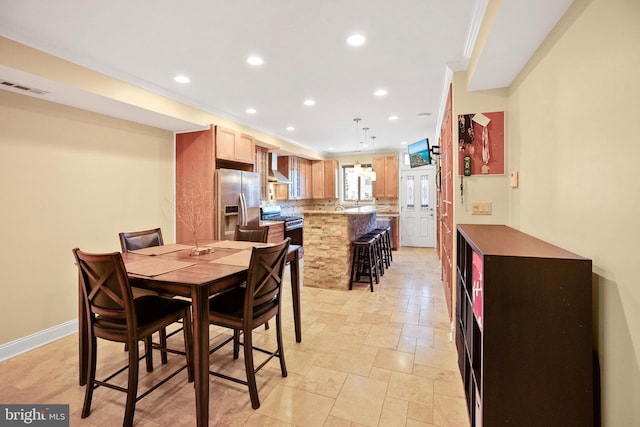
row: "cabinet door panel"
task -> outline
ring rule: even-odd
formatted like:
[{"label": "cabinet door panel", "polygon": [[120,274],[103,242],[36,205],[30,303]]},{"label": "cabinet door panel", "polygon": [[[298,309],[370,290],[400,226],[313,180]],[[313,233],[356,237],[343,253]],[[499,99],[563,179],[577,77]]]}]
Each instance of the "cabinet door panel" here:
[{"label": "cabinet door panel", "polygon": [[385,183],[386,179],[385,170],[385,158],[373,158],[372,165],[373,163],[373,169],[376,173],[376,181],[373,181],[372,185],[373,187],[373,196],[376,198],[385,198]]},{"label": "cabinet door panel", "polygon": [[337,186],[337,182],[338,164],[337,160],[325,160],[324,163],[324,198],[338,198]]},{"label": "cabinet door panel", "polygon": [[220,159],[231,160],[235,160],[236,131],[231,130],[227,129],[216,126],[216,157]]},{"label": "cabinet door panel", "polygon": [[325,193],[324,188],[325,183],[324,176],[324,161],[312,161],[312,199],[320,199],[324,198]]},{"label": "cabinet door panel", "polygon": [[385,170],[384,191],[386,198],[398,198],[398,158],[395,156],[390,156],[385,158],[384,162],[385,164]]},{"label": "cabinet door panel", "polygon": [[253,138],[249,135],[244,134],[240,134],[236,140],[235,150],[235,160],[246,163],[254,164],[254,159],[255,143]]}]

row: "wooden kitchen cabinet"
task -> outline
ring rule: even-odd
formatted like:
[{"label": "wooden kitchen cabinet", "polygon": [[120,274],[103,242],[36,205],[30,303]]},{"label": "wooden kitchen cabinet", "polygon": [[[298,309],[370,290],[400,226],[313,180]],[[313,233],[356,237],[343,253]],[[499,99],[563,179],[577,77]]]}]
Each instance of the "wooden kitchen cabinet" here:
[{"label": "wooden kitchen cabinet", "polygon": [[311,166],[312,170],[312,199],[331,199],[338,198],[337,178],[338,170],[338,164],[337,160],[326,160],[322,161],[313,161]]},{"label": "wooden kitchen cabinet", "polygon": [[214,175],[216,164],[215,132],[212,128],[204,131],[198,131],[176,134],[176,242],[193,241],[189,218],[193,218],[193,209],[199,209],[203,218],[201,224],[198,228],[198,239],[203,239],[211,240],[215,238],[215,228],[216,230]]},{"label": "wooden kitchen cabinet", "polygon": [[301,176],[302,176],[304,180],[304,190],[303,199],[311,199],[312,197],[313,186],[312,185],[313,181],[312,180],[312,161],[307,159],[302,159],[305,161],[301,164],[302,170]]},{"label": "wooden kitchen cabinet", "polygon": [[[289,156],[278,156],[277,161],[277,170],[290,181],[291,181],[289,162]],[[275,184],[275,196],[276,200],[289,200],[289,188],[291,184]]]},{"label": "wooden kitchen cabinet", "polygon": [[263,202],[268,200],[268,185],[269,163],[269,156],[268,151],[266,148],[256,145],[255,150],[255,172],[260,175],[260,198]]},{"label": "wooden kitchen cabinet", "polygon": [[323,199],[325,194],[324,187],[324,161],[312,161],[312,199]]},{"label": "wooden kitchen cabinet", "polygon": [[296,156],[278,156],[278,171],[290,180],[291,184],[276,184],[276,200],[298,200],[310,198],[311,191],[307,191],[310,186],[310,161]]},{"label": "wooden kitchen cabinet", "polygon": [[325,198],[330,199],[328,198],[334,199],[339,197],[338,192],[338,160],[324,160],[324,172],[325,194]]},{"label": "wooden kitchen cabinet", "polygon": [[392,250],[398,250],[399,246],[400,235],[399,217],[395,216],[393,217],[392,218],[392,223],[391,225],[392,229],[391,234],[391,238]]},{"label": "wooden kitchen cabinet", "polygon": [[268,224],[268,243],[278,243],[284,240],[284,222],[273,224]]},{"label": "wooden kitchen cabinet", "polygon": [[216,158],[229,161],[254,165],[255,149],[255,142],[252,136],[232,130],[216,126]]},{"label": "wooden kitchen cabinet", "polygon": [[398,156],[386,156],[388,157],[373,158],[373,169],[376,173],[376,181],[373,181],[373,196],[376,198],[398,198],[398,183],[399,179],[398,172]]}]

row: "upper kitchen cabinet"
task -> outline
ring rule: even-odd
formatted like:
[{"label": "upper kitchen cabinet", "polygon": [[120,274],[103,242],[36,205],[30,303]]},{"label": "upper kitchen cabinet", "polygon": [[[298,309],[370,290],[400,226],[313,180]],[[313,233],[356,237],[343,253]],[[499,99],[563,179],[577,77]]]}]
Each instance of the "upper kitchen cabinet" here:
[{"label": "upper kitchen cabinet", "polygon": [[373,196],[376,198],[398,198],[398,173],[399,169],[397,156],[386,156],[388,157],[373,158],[373,169],[376,173],[376,181],[373,181]]},{"label": "upper kitchen cabinet", "polygon": [[260,199],[264,201],[268,200],[268,185],[269,163],[269,155],[267,149],[256,144],[255,149],[255,172],[260,174]]},{"label": "upper kitchen cabinet", "polygon": [[312,179],[311,160],[305,159],[300,159],[300,173],[301,181],[300,186],[301,198],[306,199],[312,199]]},{"label": "upper kitchen cabinet", "polygon": [[[203,239],[211,240],[215,238],[214,179],[214,174],[216,166],[215,151],[215,141],[213,128],[202,131],[198,131],[175,134],[176,152],[176,198],[175,202],[176,214],[176,242],[185,242],[194,240],[193,231],[197,230],[198,239]],[[203,217],[201,223],[197,221],[199,216]]]},{"label": "upper kitchen cabinet", "polygon": [[312,173],[312,195],[313,199],[333,199],[338,198],[337,178],[338,170],[338,164],[337,160],[327,160],[323,161],[312,161],[311,167]]},{"label": "upper kitchen cabinet", "polygon": [[307,191],[308,186],[307,182],[310,181],[310,175],[309,160],[300,158],[295,156],[279,156],[277,160],[278,171],[286,177],[290,182],[290,184],[276,184],[276,199],[281,200],[298,200],[310,198],[310,195]]},{"label": "upper kitchen cabinet", "polygon": [[216,158],[223,160],[254,165],[255,159],[255,142],[252,136],[218,126],[216,126]]}]

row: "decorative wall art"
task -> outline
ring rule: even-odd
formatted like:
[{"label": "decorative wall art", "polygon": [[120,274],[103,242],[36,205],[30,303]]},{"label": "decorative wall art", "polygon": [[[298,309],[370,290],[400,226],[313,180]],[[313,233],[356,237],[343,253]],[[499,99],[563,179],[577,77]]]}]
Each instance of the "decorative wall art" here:
[{"label": "decorative wall art", "polygon": [[497,175],[504,174],[504,111],[490,112],[458,115],[459,168],[459,174],[464,176],[477,175]]}]

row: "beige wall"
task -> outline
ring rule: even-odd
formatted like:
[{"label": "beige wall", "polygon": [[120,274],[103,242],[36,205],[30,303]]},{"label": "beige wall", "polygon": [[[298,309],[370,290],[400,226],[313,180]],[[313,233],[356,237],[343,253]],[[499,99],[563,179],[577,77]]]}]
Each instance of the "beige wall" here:
[{"label": "beige wall", "polygon": [[[455,218],[457,223],[498,224],[505,224],[508,219],[508,172],[503,175],[476,175],[465,177],[458,175],[458,155],[457,151],[454,155],[454,186]],[[467,92],[467,72],[456,72],[453,76],[453,95],[452,104],[454,124],[457,124],[457,115],[484,112],[505,111],[505,123],[510,119],[507,111],[508,93],[506,89],[500,89],[487,91]],[[492,210],[492,215],[472,215],[471,207],[473,202],[491,202]],[[454,141],[458,141],[458,127],[454,126]],[[505,131],[505,152],[508,152],[508,135]],[[463,185],[463,195],[460,194],[461,180]],[[456,142],[453,146],[457,149],[458,145]]]},{"label": "beige wall", "polygon": [[119,251],[118,232],[161,226],[166,240],[172,241],[174,234],[174,216],[172,207],[174,174],[173,134],[168,132],[0,90],[0,203],[2,219],[0,223],[2,273],[0,307],[0,345],[55,326],[77,318],[77,271],[74,266],[71,249],[77,246],[88,251]]},{"label": "beige wall", "polygon": [[[636,0],[577,0],[508,90],[506,109],[506,131],[507,171],[518,170],[520,175],[520,188],[511,189],[505,179],[465,180],[465,190],[471,199],[483,194],[506,203],[505,210],[500,206],[500,221],[547,241],[593,259],[594,281],[594,339],[601,366],[602,426],[640,426],[640,406],[636,403],[640,385],[640,284],[636,259],[640,238],[636,215],[640,210],[640,194],[637,174],[640,155],[640,137],[637,131],[640,114],[640,47],[640,3]],[[495,101],[486,97],[492,93],[467,94],[458,92],[454,98],[454,112],[463,112],[472,96],[487,108]],[[455,213],[457,222],[469,220],[465,207]],[[463,76],[456,75],[454,89],[463,90]]]}]

